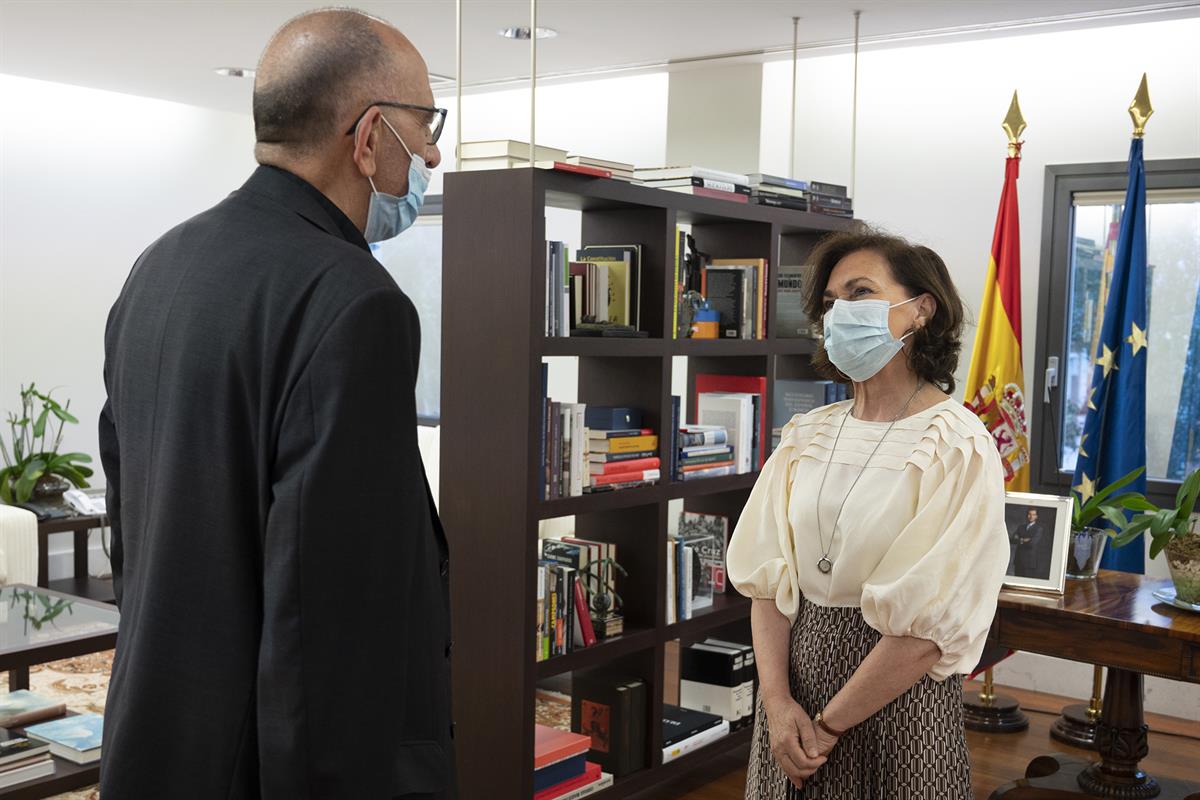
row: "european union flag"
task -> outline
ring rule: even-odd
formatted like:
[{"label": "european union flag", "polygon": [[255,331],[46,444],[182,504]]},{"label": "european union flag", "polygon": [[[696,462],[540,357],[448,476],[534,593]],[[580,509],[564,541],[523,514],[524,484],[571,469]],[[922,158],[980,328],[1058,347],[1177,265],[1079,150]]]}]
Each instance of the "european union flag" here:
[{"label": "european union flag", "polygon": [[[1129,179],[1120,224],[1116,251],[1088,401],[1086,419],[1075,470],[1073,490],[1078,493],[1084,503],[1098,490],[1146,463],[1145,430],[1146,419],[1145,406],[1147,331],[1146,276],[1147,269],[1145,176],[1142,138],[1133,138],[1129,158]],[[1140,573],[1144,572],[1144,550],[1143,535],[1121,548],[1109,548],[1100,565],[1105,568]],[[1126,490],[1144,492],[1146,480],[1144,471]]]}]

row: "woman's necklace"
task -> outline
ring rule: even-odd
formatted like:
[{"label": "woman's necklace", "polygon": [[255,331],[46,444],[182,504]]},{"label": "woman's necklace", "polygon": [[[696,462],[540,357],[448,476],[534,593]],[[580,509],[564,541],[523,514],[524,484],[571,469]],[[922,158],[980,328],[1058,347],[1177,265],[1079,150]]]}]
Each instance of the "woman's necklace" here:
[{"label": "woman's necklace", "polygon": [[867,458],[839,507],[832,530],[829,546],[825,546],[821,522],[820,501],[825,483],[843,427],[852,410],[848,410],[842,418],[831,450],[829,460],[819,488],[816,507],[818,534],[822,555],[816,565],[820,573],[827,574],[831,571],[833,564],[829,557],[842,511],[850,495],[865,471],[869,462],[897,421],[902,417],[912,401],[923,387],[923,381],[918,381],[917,387],[904,405],[891,421],[888,427]]}]

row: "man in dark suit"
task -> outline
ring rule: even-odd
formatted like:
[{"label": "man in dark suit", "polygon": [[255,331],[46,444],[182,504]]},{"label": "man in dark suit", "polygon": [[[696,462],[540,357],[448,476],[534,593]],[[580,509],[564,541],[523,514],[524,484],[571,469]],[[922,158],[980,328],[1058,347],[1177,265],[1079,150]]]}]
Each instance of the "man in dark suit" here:
[{"label": "man in dark suit", "polygon": [[1026,521],[1016,527],[1010,537],[1015,546],[1015,552],[1013,560],[1013,571],[1016,576],[1030,578],[1048,578],[1049,567],[1043,556],[1043,541],[1045,537],[1044,526],[1038,520],[1038,512],[1036,508],[1028,508]]},{"label": "man in dark suit", "polygon": [[366,238],[387,238],[410,224],[439,153],[435,143],[445,114],[434,108],[426,67],[409,41],[387,23],[346,10],[309,13],[284,25],[264,50],[254,89],[257,171],[226,200],[166,233],[139,258],[109,318],[105,341],[107,401],[99,424],[113,530],[113,575],[122,619],[106,713],[101,787],[104,798],[439,798],[452,796],[454,783],[449,664],[448,553],[417,448],[414,392],[420,331],[414,307],[370,253]]}]

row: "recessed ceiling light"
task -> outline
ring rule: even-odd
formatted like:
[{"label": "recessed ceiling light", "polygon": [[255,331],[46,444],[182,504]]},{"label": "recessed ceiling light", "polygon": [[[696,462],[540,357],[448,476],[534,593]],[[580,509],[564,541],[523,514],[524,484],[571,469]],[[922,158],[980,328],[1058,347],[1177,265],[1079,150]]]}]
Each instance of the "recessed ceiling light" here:
[{"label": "recessed ceiling light", "polygon": [[244,78],[254,78],[256,71],[250,68],[228,67],[220,67],[213,70],[219,75],[227,77]]},{"label": "recessed ceiling light", "polygon": [[[505,38],[519,40],[530,40],[530,28],[527,26],[514,26],[499,30],[497,34]],[[537,38],[542,39],[553,38],[557,36],[557,31],[549,28],[537,27]]]}]

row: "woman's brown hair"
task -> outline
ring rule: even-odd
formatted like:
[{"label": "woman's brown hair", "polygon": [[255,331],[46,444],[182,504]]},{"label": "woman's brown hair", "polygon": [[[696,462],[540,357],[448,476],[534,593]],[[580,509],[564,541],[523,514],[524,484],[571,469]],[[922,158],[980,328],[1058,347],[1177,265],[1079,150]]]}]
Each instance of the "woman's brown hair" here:
[{"label": "woman's brown hair", "polygon": [[[960,352],[964,313],[961,300],[942,258],[930,248],[913,244],[900,237],[864,226],[854,230],[835,233],[820,241],[810,256],[811,271],[805,290],[805,311],[819,328],[823,327],[825,292],[829,278],[836,265],[849,254],[865,250],[877,253],[887,261],[895,280],[907,289],[913,297],[927,292],[936,300],[937,308],[933,316],[907,340],[909,364],[919,377],[951,395],[956,387],[954,376]],[[851,381],[830,362],[823,346],[819,346],[813,357],[813,365],[823,376],[844,383]]]}]

